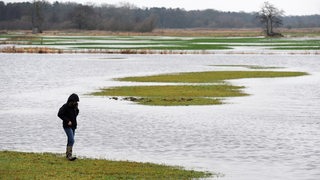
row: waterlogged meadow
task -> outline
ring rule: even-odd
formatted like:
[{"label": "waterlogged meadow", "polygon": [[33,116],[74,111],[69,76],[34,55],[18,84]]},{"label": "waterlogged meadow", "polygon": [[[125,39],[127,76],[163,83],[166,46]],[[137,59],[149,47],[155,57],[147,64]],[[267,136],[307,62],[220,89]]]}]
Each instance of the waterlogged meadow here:
[{"label": "waterlogged meadow", "polygon": [[[258,37],[188,37],[166,36],[58,36],[10,35],[0,35],[0,43],[4,47],[0,48],[2,52],[21,52],[44,53],[60,53],[71,52],[94,53],[111,53],[134,54],[147,54],[158,53],[162,54],[185,53],[210,53],[223,50],[236,50],[245,54],[245,50],[312,50],[320,50],[320,39],[316,38],[277,38],[277,39]],[[254,53],[253,51],[249,53]]]},{"label": "waterlogged meadow", "polygon": [[[166,167],[154,165],[162,173],[151,176],[138,168],[140,175],[127,173],[116,168],[116,177],[156,178],[163,173],[171,175],[172,167],[177,165],[192,170],[183,171],[188,175],[176,176],[178,180],[218,174],[223,180],[273,179],[292,180],[319,179],[320,162],[319,157],[320,148],[319,133],[320,67],[318,55],[319,41],[318,37],[268,39],[260,37],[223,37],[135,36],[52,36],[7,35],[0,36],[2,54],[0,55],[1,78],[0,95],[0,146],[2,163],[20,168],[5,167],[14,179],[14,173],[37,172],[50,176],[61,174],[60,168],[64,169],[67,162],[53,154],[32,154],[14,153],[14,151],[64,153],[66,138],[61,125],[61,121],[56,115],[59,107],[63,104],[70,93],[78,93],[80,97],[80,112],[74,152],[82,161],[76,162],[75,175],[90,174],[96,171],[96,166],[103,167],[99,173],[104,176],[111,161],[97,161],[80,157],[140,162],[153,162],[146,167],[142,164],[116,162],[122,166],[131,165],[145,168],[154,167],[153,163],[170,165]],[[41,171],[55,167],[57,174],[46,174]],[[29,160],[40,166],[39,171],[30,168]],[[52,54],[18,54],[19,52],[46,53]],[[89,163],[90,167],[84,168],[83,163]],[[40,133],[45,129],[47,133]],[[49,163],[42,160],[49,159]]]}]

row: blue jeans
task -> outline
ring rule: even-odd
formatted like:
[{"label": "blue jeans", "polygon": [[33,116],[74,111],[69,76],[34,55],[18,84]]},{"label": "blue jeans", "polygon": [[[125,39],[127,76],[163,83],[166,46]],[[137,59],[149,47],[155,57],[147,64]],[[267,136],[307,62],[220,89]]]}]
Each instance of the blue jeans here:
[{"label": "blue jeans", "polygon": [[64,130],[66,134],[68,139],[67,144],[67,146],[73,146],[74,143],[75,129],[69,128],[64,128]]}]

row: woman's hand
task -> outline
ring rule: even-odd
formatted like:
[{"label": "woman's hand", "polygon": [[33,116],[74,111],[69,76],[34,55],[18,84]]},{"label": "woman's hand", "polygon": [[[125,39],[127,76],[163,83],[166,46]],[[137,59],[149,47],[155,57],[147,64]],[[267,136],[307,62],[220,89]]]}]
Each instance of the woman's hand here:
[{"label": "woman's hand", "polygon": [[72,126],[72,122],[70,120],[68,123],[68,126]]}]

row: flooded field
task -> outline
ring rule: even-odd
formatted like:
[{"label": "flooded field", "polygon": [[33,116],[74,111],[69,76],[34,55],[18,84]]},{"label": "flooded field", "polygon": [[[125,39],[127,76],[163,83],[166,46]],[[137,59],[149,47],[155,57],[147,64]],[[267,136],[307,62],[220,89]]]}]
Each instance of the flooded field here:
[{"label": "flooded field", "polygon": [[242,54],[280,53],[309,54],[319,54],[320,44],[319,37],[307,37],[291,38],[293,37],[279,38],[249,37],[185,37],[163,36],[35,36],[27,35],[23,36],[15,34],[7,35],[0,35],[0,52],[9,53],[33,52],[42,53],[94,53],[139,54],[221,54],[219,53]]},{"label": "flooded field", "polygon": [[[74,152],[79,156],[160,163],[183,166],[189,169],[208,171],[225,175],[219,179],[231,180],[268,180],[272,179],[291,180],[316,180],[320,178],[320,113],[319,109],[320,99],[320,64],[319,57],[315,55],[288,55],[284,54],[266,55],[230,55],[222,54],[192,55],[135,55],[79,54],[1,54],[0,59],[1,74],[0,101],[0,150],[8,150],[64,153],[66,140],[61,121],[57,116],[57,111],[71,93],[78,93],[80,97],[78,127],[76,134]],[[225,99],[226,104],[207,106],[181,106],[171,107],[138,105],[132,102],[111,100],[107,97],[95,97],[88,94],[106,87],[139,84],[135,83],[113,81],[112,78],[182,72],[222,70],[250,70],[243,65],[255,66],[280,67],[272,70],[299,71],[311,74],[306,76],[286,78],[245,79],[228,81],[234,85],[246,86],[244,90],[249,96]],[[213,66],[215,65],[231,65],[229,66]]]}]

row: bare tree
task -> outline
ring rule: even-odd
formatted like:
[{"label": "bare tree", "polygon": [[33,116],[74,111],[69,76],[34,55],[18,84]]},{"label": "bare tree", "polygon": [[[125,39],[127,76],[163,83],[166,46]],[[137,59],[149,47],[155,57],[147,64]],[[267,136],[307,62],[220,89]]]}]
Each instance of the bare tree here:
[{"label": "bare tree", "polygon": [[52,4],[46,0],[30,0],[25,2],[13,3],[6,3],[0,0],[0,30],[12,30],[17,29],[26,30],[32,28],[35,34],[44,30],[58,30],[75,28],[87,30],[94,30],[92,29],[111,31],[136,31],[147,32],[151,31],[155,28],[250,28],[263,27],[266,35],[273,36],[278,35],[276,28],[282,25],[288,28],[315,28],[320,27],[320,15],[296,16],[280,16],[284,13],[268,3],[263,4],[264,6],[259,13],[229,12],[223,12],[211,9],[203,10],[195,10],[187,11],[183,9],[161,8],[147,8],[141,9],[129,4],[111,5],[105,4],[100,6],[90,5],[84,5],[77,3],[73,3],[69,2],[63,3],[56,2]]},{"label": "bare tree", "polygon": [[267,36],[283,36],[279,33],[274,32],[274,28],[279,27],[283,24],[282,19],[283,14],[284,16],[284,11],[282,10],[280,10],[273,5],[268,2],[264,2],[264,4],[260,11],[258,13],[257,17],[263,26],[264,28],[264,30]]},{"label": "bare tree", "polygon": [[140,23],[136,23],[135,28],[134,26],[134,31],[141,32],[152,32],[156,25],[156,23],[157,19],[155,15],[152,15],[150,16],[141,22]]},{"label": "bare tree", "polygon": [[72,22],[75,24],[78,29],[94,29],[95,20],[94,15],[95,15],[94,8],[91,6],[79,4],[75,7],[74,8],[70,15],[71,19],[72,17]]},{"label": "bare tree", "polygon": [[33,33],[42,33],[42,25],[44,21],[43,6],[44,2],[34,0],[33,2],[32,17],[32,27]]}]

